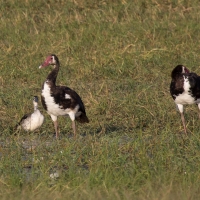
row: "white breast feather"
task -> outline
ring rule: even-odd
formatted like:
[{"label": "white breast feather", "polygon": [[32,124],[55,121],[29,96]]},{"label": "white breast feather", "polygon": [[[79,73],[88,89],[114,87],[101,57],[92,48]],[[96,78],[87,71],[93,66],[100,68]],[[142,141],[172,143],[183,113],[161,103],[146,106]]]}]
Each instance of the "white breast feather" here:
[{"label": "white breast feather", "polygon": [[25,119],[22,123],[23,128],[27,131],[32,131],[38,128],[42,125],[44,121],[44,116],[39,112],[41,111],[38,110],[34,111],[34,113],[32,113],[29,117]]},{"label": "white breast feather", "polygon": [[190,90],[190,86],[189,81],[187,77],[184,77],[184,83],[183,88],[184,86],[184,91],[183,93],[178,95],[177,97],[176,95],[175,103],[178,104],[190,104],[199,103],[200,101],[200,99],[199,99],[195,101],[194,97],[192,97],[189,91]]},{"label": "white breast feather", "polygon": [[71,99],[71,96],[69,94],[65,94],[65,98],[67,99]]},{"label": "white breast feather", "polygon": [[[62,106],[59,106],[59,104],[56,104],[53,97],[50,94],[50,89],[49,85],[45,83],[44,85],[44,89],[42,91],[42,95],[45,99],[46,107],[47,105],[47,110],[48,114],[56,116],[65,115],[70,114],[68,113],[73,112],[75,111],[69,108],[65,109],[64,110]],[[66,99],[68,96],[68,99],[71,98],[67,93],[65,96]],[[74,109],[77,110],[77,108]]]}]

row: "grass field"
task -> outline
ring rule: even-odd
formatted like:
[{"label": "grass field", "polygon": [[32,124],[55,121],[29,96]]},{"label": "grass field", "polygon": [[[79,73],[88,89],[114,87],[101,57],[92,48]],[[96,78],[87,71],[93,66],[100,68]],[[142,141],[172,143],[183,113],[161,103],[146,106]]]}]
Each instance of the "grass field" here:
[{"label": "grass field", "polygon": [[[7,199],[78,199],[83,200],[104,199],[177,200],[200,199],[200,122],[198,118],[198,109],[196,105],[185,106],[185,115],[190,136],[184,136],[180,116],[169,93],[170,76],[173,68],[178,64],[182,64],[200,75],[200,60],[199,56],[200,44],[199,36],[200,32],[200,3],[196,0],[168,0],[164,1],[158,0],[109,0],[50,0],[46,1],[34,0],[19,1],[9,0],[0,0],[0,199]],[[61,67],[56,84],[65,85],[75,90],[82,97],[90,123],[85,125],[77,124],[79,135],[75,141],[71,136],[72,132],[70,118],[59,117],[61,137],[57,142],[53,137],[54,130],[52,120],[39,103],[39,108],[45,116],[45,123],[39,130],[33,133],[20,132],[15,137],[13,128],[23,115],[32,111],[32,96],[36,95],[40,96],[42,84],[51,69],[50,67],[43,69],[38,68],[49,53],[55,53],[59,58]]]}]

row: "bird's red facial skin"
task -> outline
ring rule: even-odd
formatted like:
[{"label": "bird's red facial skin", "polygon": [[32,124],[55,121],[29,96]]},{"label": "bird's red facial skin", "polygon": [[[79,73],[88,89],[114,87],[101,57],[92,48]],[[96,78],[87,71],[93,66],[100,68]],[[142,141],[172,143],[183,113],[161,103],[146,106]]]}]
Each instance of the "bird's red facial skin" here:
[{"label": "bird's red facial skin", "polygon": [[52,60],[52,56],[48,56],[42,65],[40,65],[40,68],[43,68],[51,64]]},{"label": "bird's red facial skin", "polygon": [[190,73],[190,72],[185,66],[184,69],[185,73]]}]

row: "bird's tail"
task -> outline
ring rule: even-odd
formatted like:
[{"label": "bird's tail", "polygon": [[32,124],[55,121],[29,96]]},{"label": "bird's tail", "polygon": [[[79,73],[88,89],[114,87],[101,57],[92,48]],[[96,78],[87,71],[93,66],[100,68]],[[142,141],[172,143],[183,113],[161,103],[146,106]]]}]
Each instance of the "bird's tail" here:
[{"label": "bird's tail", "polygon": [[76,117],[76,121],[78,121],[80,123],[89,123],[89,120],[85,113],[83,113],[78,117]]}]

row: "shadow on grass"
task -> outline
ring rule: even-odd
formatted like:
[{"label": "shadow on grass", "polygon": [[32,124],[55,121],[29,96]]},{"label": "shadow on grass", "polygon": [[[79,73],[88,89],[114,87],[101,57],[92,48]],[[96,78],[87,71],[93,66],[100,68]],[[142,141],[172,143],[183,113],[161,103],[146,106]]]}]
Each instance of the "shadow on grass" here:
[{"label": "shadow on grass", "polygon": [[80,134],[82,136],[86,136],[88,135],[100,137],[107,135],[107,136],[116,137],[114,136],[125,134],[132,133],[136,130],[133,128],[128,128],[124,126],[107,125],[103,125],[105,126],[100,126],[94,129],[88,130],[90,131],[85,131]]}]

